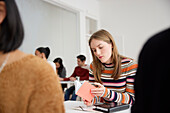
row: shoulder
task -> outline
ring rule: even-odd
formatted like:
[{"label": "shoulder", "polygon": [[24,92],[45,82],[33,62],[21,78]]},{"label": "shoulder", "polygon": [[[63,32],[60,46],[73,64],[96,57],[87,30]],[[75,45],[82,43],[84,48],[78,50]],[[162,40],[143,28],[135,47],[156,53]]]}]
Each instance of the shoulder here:
[{"label": "shoulder", "polygon": [[46,61],[36,56],[31,55],[27,55],[29,56],[25,56],[27,57],[24,59],[23,58],[23,62],[28,65],[32,65],[37,67],[40,66],[42,67],[43,66],[49,67],[48,66],[46,66],[50,64]]},{"label": "shoulder", "polygon": [[23,59],[24,67],[25,68],[29,71],[37,74],[38,76],[41,72],[42,75],[43,73],[43,75],[48,73],[52,75],[54,73],[55,74],[53,69],[48,62],[36,56],[31,55],[27,55],[25,59]]},{"label": "shoulder", "polygon": [[80,66],[76,66],[75,69],[75,70],[81,68]]},{"label": "shoulder", "polygon": [[152,59],[157,60],[158,57],[162,57],[162,56],[164,57],[163,53],[164,54],[169,50],[169,46],[170,38],[169,39],[170,33],[170,28],[168,29],[167,29],[154,35],[145,42],[141,51],[138,59],[142,59],[140,58],[143,54],[144,56],[141,58],[143,59],[146,57],[147,60],[148,56]]},{"label": "shoulder", "polygon": [[85,65],[81,67],[81,68],[89,70],[89,68],[90,68],[88,64],[85,64]]},{"label": "shoulder", "polygon": [[90,64],[90,69],[94,68],[93,67],[93,63]]},{"label": "shoulder", "polygon": [[[167,29],[162,31],[152,36],[147,42],[153,44],[151,43],[160,44],[162,42],[165,42],[170,40],[169,35],[170,37],[170,28]],[[165,43],[163,43],[163,44],[164,44]]]},{"label": "shoulder", "polygon": [[121,60],[121,64],[122,68],[127,68],[133,66],[134,68],[138,68],[136,67],[138,66],[136,61],[134,59],[128,58],[124,58]]},{"label": "shoulder", "polygon": [[62,71],[66,71],[66,69],[63,65]]}]

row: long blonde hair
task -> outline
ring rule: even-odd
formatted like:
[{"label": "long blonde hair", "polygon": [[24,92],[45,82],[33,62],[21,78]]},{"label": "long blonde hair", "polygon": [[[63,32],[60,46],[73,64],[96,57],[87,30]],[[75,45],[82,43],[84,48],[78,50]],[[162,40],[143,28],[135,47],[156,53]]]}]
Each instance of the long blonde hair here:
[{"label": "long blonde hair", "polygon": [[92,66],[93,64],[93,73],[94,77],[97,82],[102,83],[101,79],[101,75],[102,71],[104,68],[101,62],[94,54],[92,50],[90,45],[92,40],[94,39],[99,40],[101,40],[108,43],[108,44],[112,44],[113,49],[112,50],[112,61],[114,65],[114,69],[111,77],[115,79],[115,80],[119,78],[121,74],[121,58],[122,60],[123,56],[119,55],[115,42],[112,36],[108,31],[102,29],[96,32],[91,36],[89,40],[89,44],[93,59]]}]

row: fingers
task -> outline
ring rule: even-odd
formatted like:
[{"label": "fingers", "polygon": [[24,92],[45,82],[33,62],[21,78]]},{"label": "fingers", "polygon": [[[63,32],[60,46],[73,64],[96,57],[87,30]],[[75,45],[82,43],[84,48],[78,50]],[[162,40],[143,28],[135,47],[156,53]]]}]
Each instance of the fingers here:
[{"label": "fingers", "polygon": [[91,93],[96,96],[101,96],[104,92],[104,88],[94,88],[96,89],[91,89]]},{"label": "fingers", "polygon": [[93,103],[86,100],[83,98],[84,104],[88,106],[91,106],[92,104]]},{"label": "fingers", "polygon": [[105,87],[101,84],[96,82],[93,84],[97,86],[100,88],[101,87]]},{"label": "fingers", "polygon": [[73,77],[68,78],[71,80],[69,81],[72,81],[77,80],[75,79],[77,78]]}]

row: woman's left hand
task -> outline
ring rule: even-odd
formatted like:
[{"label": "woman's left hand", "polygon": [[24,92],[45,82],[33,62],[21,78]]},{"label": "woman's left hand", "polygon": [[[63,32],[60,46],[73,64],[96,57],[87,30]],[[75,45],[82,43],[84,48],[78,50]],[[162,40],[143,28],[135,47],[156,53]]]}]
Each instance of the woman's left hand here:
[{"label": "woman's left hand", "polygon": [[93,83],[98,86],[96,87],[98,88],[92,89],[91,88],[91,93],[95,96],[102,96],[104,92],[105,88],[102,84],[98,83]]}]

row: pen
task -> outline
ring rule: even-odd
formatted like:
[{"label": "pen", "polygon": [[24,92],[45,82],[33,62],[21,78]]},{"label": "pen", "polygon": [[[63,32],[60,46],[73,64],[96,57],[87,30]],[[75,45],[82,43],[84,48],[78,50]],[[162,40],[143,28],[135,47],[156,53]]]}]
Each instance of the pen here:
[{"label": "pen", "polygon": [[79,107],[83,110],[81,111],[86,111],[80,106]]}]

